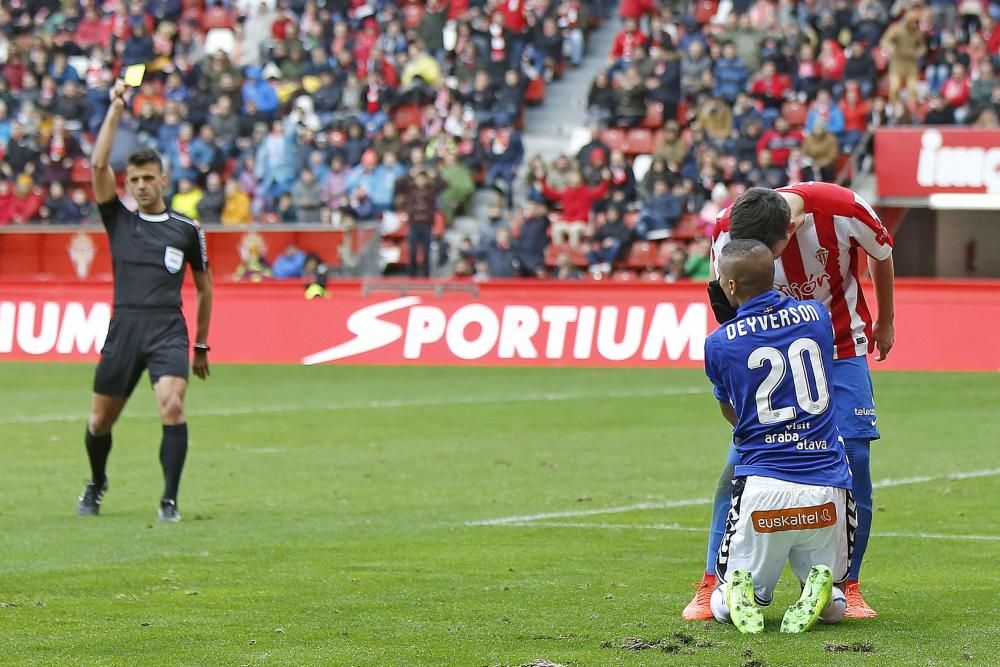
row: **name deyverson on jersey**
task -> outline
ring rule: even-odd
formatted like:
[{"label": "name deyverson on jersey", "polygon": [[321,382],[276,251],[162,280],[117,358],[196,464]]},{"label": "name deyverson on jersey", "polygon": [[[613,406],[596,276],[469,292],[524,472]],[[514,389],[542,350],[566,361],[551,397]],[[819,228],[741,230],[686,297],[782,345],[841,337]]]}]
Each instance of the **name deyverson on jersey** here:
[{"label": "name deyverson on jersey", "polygon": [[725,329],[728,340],[732,340],[740,336],[744,336],[761,331],[765,331],[798,324],[802,322],[819,321],[821,317],[812,303],[802,303],[790,308],[782,309],[770,314],[749,316],[727,324]]}]

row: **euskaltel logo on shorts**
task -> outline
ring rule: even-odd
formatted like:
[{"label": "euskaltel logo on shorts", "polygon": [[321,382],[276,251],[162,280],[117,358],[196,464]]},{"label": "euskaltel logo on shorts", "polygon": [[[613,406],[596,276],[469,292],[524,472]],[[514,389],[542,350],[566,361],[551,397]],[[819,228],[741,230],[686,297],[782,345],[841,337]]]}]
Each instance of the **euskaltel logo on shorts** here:
[{"label": "euskaltel logo on shorts", "polygon": [[834,525],[837,519],[836,505],[832,501],[821,505],[815,506],[764,511],[756,511],[751,513],[752,526],[757,533],[768,533],[797,530],[809,530],[828,527]]}]

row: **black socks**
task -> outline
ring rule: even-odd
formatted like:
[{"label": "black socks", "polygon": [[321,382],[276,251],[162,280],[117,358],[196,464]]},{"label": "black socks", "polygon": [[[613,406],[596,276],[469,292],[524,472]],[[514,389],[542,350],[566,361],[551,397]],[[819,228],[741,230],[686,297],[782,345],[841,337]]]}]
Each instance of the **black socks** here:
[{"label": "black socks", "polygon": [[85,442],[86,448],[91,468],[91,480],[94,484],[101,485],[106,481],[106,464],[112,445],[112,436],[110,432],[104,435],[92,435],[89,430],[86,431]]},{"label": "black socks", "polygon": [[162,498],[176,500],[180,479],[186,456],[188,445],[187,424],[174,425],[164,425],[160,453],[160,460],[164,475],[165,487]]}]

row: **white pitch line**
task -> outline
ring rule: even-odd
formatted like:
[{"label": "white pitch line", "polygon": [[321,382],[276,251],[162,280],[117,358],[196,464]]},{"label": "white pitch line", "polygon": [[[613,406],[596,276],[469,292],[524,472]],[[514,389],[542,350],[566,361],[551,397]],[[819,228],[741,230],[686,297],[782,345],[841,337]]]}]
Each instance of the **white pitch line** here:
[{"label": "white pitch line", "polygon": [[[481,520],[465,521],[466,526],[538,525],[534,522],[550,519],[563,519],[646,510],[665,509],[677,507],[704,505],[711,504],[714,500],[706,498],[655,502],[646,502],[623,506],[523,515]],[[970,471],[966,471],[937,476],[920,476],[881,480],[873,484],[873,488],[889,488],[938,481],[956,481],[1000,475],[1000,467]]]},{"label": "white pitch line", "polygon": [[[709,393],[710,389],[706,387],[684,387],[634,391],[572,392],[554,392],[530,394],[515,396],[485,396],[428,398],[333,402],[316,405],[270,405],[186,410],[188,417],[217,416],[237,416],[251,414],[374,409],[513,403],[553,402],[586,399],[619,399],[692,395]],[[33,424],[85,420],[88,416],[84,413],[61,413],[63,414],[17,415],[0,417],[0,424]],[[122,418],[147,418],[156,417],[153,413],[124,414]]]},{"label": "white pitch line", "polygon": [[534,522],[550,519],[571,518],[606,514],[623,513],[640,510],[663,509],[678,507],[711,504],[713,500],[706,498],[659,502],[644,502],[631,505],[606,508],[599,508],[587,510],[576,510],[507,517],[496,519],[465,522],[469,526],[512,525],[539,525]]},{"label": "white pitch line", "polygon": [[[622,529],[655,530],[691,532],[704,532],[704,528],[689,527],[676,524],[623,524],[605,523],[536,521],[532,522],[508,523],[500,525],[515,527],[533,527],[578,528],[614,530]],[[925,539],[987,541],[1000,541],[1000,535],[950,534],[946,534],[915,532],[880,532],[872,535],[872,537],[883,538],[902,538]]]}]

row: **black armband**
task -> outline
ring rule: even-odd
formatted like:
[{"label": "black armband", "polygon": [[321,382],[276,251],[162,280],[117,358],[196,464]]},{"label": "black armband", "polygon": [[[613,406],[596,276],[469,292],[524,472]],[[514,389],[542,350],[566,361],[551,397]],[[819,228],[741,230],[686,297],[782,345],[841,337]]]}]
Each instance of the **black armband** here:
[{"label": "black armband", "polygon": [[718,323],[723,324],[733,319],[737,316],[737,309],[730,304],[720,283],[718,280],[709,281],[707,290],[711,307]]}]

